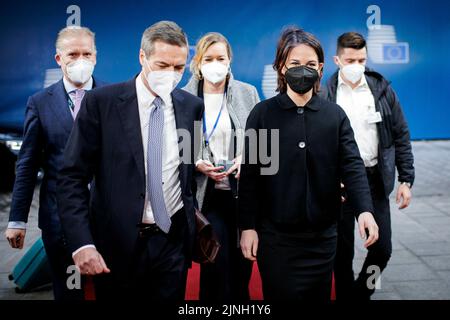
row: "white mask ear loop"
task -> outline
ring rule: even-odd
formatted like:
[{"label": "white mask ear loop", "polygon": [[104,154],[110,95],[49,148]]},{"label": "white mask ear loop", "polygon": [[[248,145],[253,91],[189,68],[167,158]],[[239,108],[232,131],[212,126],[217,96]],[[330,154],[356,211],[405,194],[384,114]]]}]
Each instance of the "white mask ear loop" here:
[{"label": "white mask ear loop", "polygon": [[[153,72],[152,68],[151,68],[147,59],[145,55],[144,58],[144,60],[146,65],[150,72]],[[149,73],[148,71],[147,74]]]}]

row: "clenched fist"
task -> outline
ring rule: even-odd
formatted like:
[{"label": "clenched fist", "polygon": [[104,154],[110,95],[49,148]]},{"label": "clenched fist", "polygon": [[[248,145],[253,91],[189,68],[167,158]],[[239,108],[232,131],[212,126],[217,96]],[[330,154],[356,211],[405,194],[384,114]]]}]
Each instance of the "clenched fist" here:
[{"label": "clenched fist", "polygon": [[12,248],[22,249],[24,244],[25,237],[26,231],[25,229],[18,229],[8,228],[5,232],[5,236],[9,243]]}]

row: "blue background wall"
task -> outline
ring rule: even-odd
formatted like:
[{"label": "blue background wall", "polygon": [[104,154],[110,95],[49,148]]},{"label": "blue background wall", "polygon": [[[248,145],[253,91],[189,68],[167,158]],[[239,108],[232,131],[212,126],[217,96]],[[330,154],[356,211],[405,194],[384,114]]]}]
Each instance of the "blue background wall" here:
[{"label": "blue background wall", "polygon": [[[325,79],[336,69],[331,59],[334,54],[336,38],[342,33],[348,31],[357,31],[367,36],[366,20],[370,16],[366,12],[368,5],[375,4],[381,8],[381,23],[395,26],[398,41],[410,43],[410,63],[389,65],[369,64],[391,81],[401,100],[414,139],[450,138],[450,109],[446,106],[450,98],[450,3],[445,1],[352,1],[346,0],[284,1],[258,1],[254,0],[238,1],[95,1],[18,1],[5,3],[1,5],[0,36],[2,47],[0,51],[0,126],[22,126],[27,97],[42,88],[46,69],[57,67],[54,57],[54,43],[57,32],[66,25],[67,14],[66,9],[71,3],[81,7],[81,24],[92,29],[97,36],[98,61],[95,72],[98,77],[110,82],[124,81],[139,72],[138,53],[141,34],[146,27],[159,20],[174,20],[185,30],[192,45],[206,32],[215,31],[223,33],[231,42],[235,56],[232,67],[235,78],[256,85],[262,97],[261,84],[264,66],[272,63],[277,39],[283,26],[296,24],[313,33],[320,39],[326,52]],[[190,75],[187,70],[182,85]]]}]

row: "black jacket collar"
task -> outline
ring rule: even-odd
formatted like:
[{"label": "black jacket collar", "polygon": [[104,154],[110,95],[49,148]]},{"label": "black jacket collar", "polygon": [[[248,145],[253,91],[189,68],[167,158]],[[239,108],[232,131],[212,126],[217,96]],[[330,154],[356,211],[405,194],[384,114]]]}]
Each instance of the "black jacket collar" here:
[{"label": "black jacket collar", "polygon": [[[294,103],[294,102],[288,95],[287,93],[281,93],[277,95],[277,100],[280,107],[284,109],[297,108],[299,107]],[[314,111],[319,111],[320,109],[320,98],[316,95],[314,94],[304,107]]]}]

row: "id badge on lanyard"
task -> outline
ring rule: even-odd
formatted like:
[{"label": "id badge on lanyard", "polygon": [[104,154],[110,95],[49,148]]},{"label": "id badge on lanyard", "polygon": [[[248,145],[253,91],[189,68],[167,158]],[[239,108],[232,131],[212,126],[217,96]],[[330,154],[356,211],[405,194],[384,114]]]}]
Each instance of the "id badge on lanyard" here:
[{"label": "id badge on lanyard", "polygon": [[217,126],[219,121],[226,102],[226,94],[224,94],[222,100],[221,108],[213,126],[208,136],[207,132],[206,123],[206,118],[205,114],[206,112],[203,113],[203,133],[205,140],[205,145],[209,150],[210,152],[209,146],[209,142]]}]

